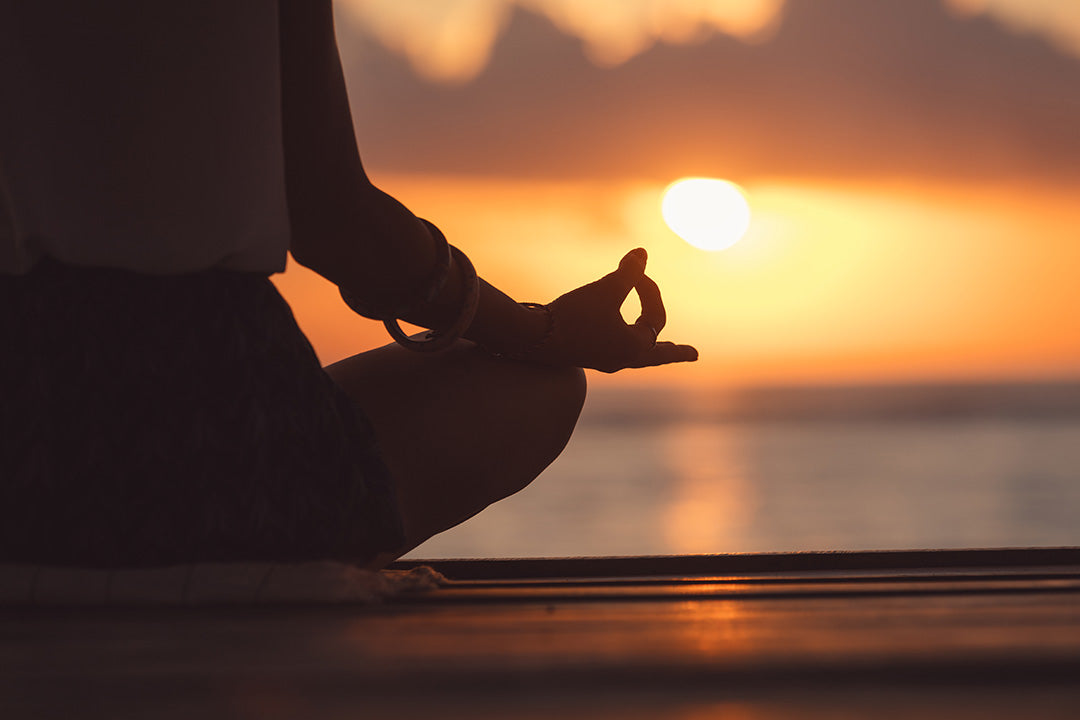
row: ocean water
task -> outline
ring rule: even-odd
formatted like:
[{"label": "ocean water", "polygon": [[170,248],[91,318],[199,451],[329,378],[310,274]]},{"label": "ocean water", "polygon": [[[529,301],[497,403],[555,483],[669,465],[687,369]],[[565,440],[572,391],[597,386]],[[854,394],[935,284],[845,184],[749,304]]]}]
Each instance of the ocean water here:
[{"label": "ocean water", "polygon": [[592,392],[573,439],[561,457],[528,488],[414,550],[409,557],[518,557],[937,548],[1080,546],[1080,383],[999,385],[948,385],[765,389],[734,392],[671,390],[606,390]]}]

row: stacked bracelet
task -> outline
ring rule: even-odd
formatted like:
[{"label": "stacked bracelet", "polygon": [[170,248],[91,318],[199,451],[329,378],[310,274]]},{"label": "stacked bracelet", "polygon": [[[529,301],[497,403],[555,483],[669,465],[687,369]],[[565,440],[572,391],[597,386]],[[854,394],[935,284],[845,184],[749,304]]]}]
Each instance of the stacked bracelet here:
[{"label": "stacked bracelet", "polygon": [[[340,289],[341,298],[355,312],[367,318],[382,321],[392,338],[399,344],[411,350],[423,352],[433,352],[449,346],[467,330],[475,314],[479,300],[479,280],[472,264],[464,253],[449,244],[438,227],[426,220],[420,219],[428,229],[432,237],[438,244],[436,263],[419,292],[413,294],[411,299],[400,307],[392,310],[377,309],[365,304],[354,295],[344,289]],[[451,255],[462,274],[462,282],[465,293],[461,309],[452,324],[448,328],[435,329],[426,333],[423,340],[411,340],[399,326],[398,319],[409,315],[414,311],[434,301],[444,289],[449,275]]]},{"label": "stacked bracelet", "polygon": [[488,350],[489,354],[499,359],[514,360],[523,360],[544,347],[555,333],[556,329],[556,317],[551,308],[547,305],[529,302],[519,303],[529,309],[542,311],[547,319],[547,328],[545,332],[536,342],[517,352],[496,352]]},{"label": "stacked bracelet", "polygon": [[456,318],[449,327],[430,330],[424,336],[424,340],[414,340],[405,335],[395,318],[384,320],[384,325],[391,336],[399,345],[411,350],[421,352],[434,352],[448,347],[468,329],[475,315],[479,301],[479,279],[472,263],[464,253],[455,247],[450,246],[457,266],[460,270],[465,293],[462,305]]}]

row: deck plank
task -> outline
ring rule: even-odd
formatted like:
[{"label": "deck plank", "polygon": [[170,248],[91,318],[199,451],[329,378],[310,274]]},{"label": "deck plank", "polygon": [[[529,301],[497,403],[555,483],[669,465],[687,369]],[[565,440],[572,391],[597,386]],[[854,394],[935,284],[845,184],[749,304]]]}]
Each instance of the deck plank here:
[{"label": "deck plank", "polygon": [[0,617],[0,717],[343,717],[653,717],[658,716],[776,718],[859,717],[1077,717],[1080,700],[1080,566],[996,566],[967,564],[953,567],[844,570],[753,572],[747,575],[549,577],[457,580],[442,590],[380,606],[11,610]]}]

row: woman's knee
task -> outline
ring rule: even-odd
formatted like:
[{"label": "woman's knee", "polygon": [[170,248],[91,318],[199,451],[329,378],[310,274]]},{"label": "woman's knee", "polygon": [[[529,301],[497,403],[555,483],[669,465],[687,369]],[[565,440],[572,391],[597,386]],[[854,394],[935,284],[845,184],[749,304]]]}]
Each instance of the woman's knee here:
[{"label": "woman's knee", "polygon": [[544,471],[563,451],[571,438],[585,401],[587,386],[584,372],[579,368],[566,368],[538,367],[533,370],[527,384],[529,398],[522,401],[517,408],[523,421],[517,426],[514,439],[506,439],[505,447],[507,451],[499,472],[489,479],[493,485],[492,494],[500,499],[522,490]]},{"label": "woman's knee", "polygon": [[586,384],[582,369],[544,366],[498,360],[464,342],[436,356],[423,356],[391,346],[343,361],[327,369],[333,377],[365,410],[375,429],[386,461],[397,481],[399,498],[411,539],[417,542],[462,520],[485,507],[526,487],[562,453],[574,430],[585,400]]},{"label": "woman's knee", "polygon": [[562,451],[574,431],[586,398],[587,388],[585,373],[581,368],[551,368],[552,374],[550,385],[546,388],[552,407],[553,432],[563,439],[555,451],[552,460]]}]

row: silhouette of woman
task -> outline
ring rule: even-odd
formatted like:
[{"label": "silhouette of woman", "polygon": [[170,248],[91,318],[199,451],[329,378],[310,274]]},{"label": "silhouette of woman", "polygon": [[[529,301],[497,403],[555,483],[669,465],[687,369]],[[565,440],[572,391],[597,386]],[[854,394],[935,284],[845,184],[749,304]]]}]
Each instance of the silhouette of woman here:
[{"label": "silhouette of woman", "polygon": [[[447,245],[439,230],[372,185],[360,162],[335,38],[330,0],[195,0],[185,3],[63,1],[8,4],[0,12],[0,81],[7,110],[0,115],[0,368],[4,400],[0,433],[0,561],[115,567],[202,561],[341,559],[378,567],[529,483],[564,449],[586,396],[582,367],[609,371],[697,359],[694,348],[655,340],[666,322],[660,291],[645,274],[646,253],[630,251],[611,274],[543,305],[519,304],[474,274],[465,254]],[[286,253],[340,287],[348,303],[362,314],[386,321],[399,342],[322,368],[268,276],[284,269]],[[625,324],[618,309],[631,289],[642,298],[642,318]],[[398,318],[433,330],[424,338],[405,339],[396,328]]]}]

